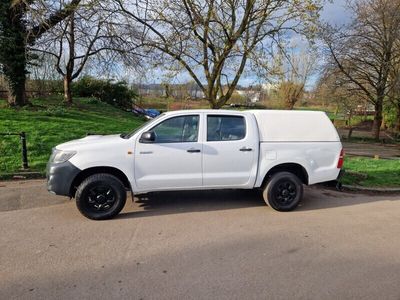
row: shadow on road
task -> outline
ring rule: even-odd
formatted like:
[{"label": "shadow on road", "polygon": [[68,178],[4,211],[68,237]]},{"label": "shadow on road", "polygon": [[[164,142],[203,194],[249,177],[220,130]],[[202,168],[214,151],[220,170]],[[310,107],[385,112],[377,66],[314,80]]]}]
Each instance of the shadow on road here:
[{"label": "shadow on road", "polygon": [[257,190],[211,190],[207,191],[192,191],[164,192],[150,193],[143,195],[139,195],[135,197],[135,204],[139,206],[140,211],[121,213],[117,218],[130,218],[157,215],[171,214],[192,212],[211,211],[223,210],[261,206],[265,206],[265,202],[263,201],[261,192]]},{"label": "shadow on road", "polygon": [[[269,210],[262,197],[262,193],[258,190],[215,190],[211,191],[195,191],[163,192],[151,193],[135,197],[135,202],[139,207],[139,211],[128,212],[120,214],[117,218],[130,218],[193,212],[225,210],[254,207],[264,207]],[[294,212],[309,211],[372,203],[378,201],[393,200],[400,200],[400,197],[391,195],[378,195],[349,193],[318,187],[306,187],[303,199],[299,206]]]}]

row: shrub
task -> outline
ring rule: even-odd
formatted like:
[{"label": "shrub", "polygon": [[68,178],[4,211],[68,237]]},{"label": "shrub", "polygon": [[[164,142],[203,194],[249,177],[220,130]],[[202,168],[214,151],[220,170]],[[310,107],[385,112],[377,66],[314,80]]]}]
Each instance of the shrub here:
[{"label": "shrub", "polygon": [[384,109],[384,113],[383,111],[385,126],[387,126],[389,128],[395,128],[397,118],[396,111],[395,107],[391,106],[385,106]]},{"label": "shrub", "polygon": [[84,76],[79,80],[72,85],[72,91],[74,96],[85,97],[94,97],[99,100],[122,108],[131,108],[133,101],[137,98],[137,94],[134,90],[130,89],[125,81],[114,82],[111,80],[104,80],[96,79],[90,76]]}]

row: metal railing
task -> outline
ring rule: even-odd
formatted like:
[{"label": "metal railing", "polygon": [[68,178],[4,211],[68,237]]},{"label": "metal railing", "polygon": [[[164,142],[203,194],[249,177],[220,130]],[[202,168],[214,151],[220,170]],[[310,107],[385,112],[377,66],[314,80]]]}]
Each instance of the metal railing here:
[{"label": "metal railing", "polygon": [[19,136],[20,138],[21,145],[22,151],[22,167],[23,169],[27,169],[29,168],[28,163],[28,154],[26,142],[26,134],[25,132],[22,132],[18,133],[0,133],[0,136]]}]

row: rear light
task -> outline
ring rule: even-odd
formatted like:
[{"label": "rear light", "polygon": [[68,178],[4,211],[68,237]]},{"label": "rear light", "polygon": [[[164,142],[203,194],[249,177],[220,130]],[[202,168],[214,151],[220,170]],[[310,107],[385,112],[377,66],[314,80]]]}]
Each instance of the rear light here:
[{"label": "rear light", "polygon": [[344,161],[344,151],[342,148],[339,156],[338,165],[337,163],[337,168],[341,169],[343,165]]}]

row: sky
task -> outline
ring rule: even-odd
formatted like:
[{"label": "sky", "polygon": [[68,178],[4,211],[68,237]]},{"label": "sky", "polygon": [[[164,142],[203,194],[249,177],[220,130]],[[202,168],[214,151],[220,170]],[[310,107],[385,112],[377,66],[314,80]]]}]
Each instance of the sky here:
[{"label": "sky", "polygon": [[329,2],[324,5],[324,9],[321,13],[321,18],[326,21],[333,24],[340,25],[345,23],[349,20],[351,16],[348,11],[345,7],[346,3],[346,0],[335,0],[330,3]]}]

